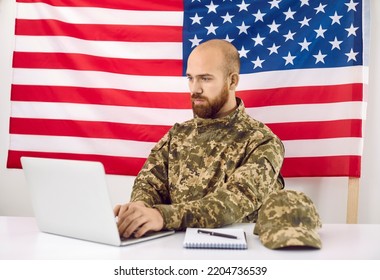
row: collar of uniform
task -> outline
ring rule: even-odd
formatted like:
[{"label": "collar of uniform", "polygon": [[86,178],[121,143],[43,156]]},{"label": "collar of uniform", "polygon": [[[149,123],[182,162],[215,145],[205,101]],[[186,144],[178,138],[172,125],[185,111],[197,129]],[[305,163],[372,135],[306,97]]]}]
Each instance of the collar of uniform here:
[{"label": "collar of uniform", "polygon": [[197,126],[198,127],[213,124],[223,124],[227,125],[228,124],[233,120],[240,114],[245,110],[244,104],[242,100],[240,98],[236,98],[236,100],[238,105],[235,111],[224,117],[220,118],[213,119],[196,117],[194,119],[195,123]]}]

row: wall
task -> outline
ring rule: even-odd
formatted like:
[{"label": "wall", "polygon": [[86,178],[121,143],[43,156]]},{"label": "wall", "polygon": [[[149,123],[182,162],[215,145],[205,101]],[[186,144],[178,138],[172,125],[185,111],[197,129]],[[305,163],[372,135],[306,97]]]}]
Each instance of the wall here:
[{"label": "wall", "polygon": [[[12,55],[14,43],[14,20],[16,9],[15,0],[0,0],[0,132],[0,215],[21,216],[29,216],[33,215],[22,171],[6,169],[6,160],[9,136],[10,94]],[[365,133],[362,175],[360,182],[359,223],[380,223],[380,181],[378,176],[380,169],[380,148],[376,142],[380,139],[379,111],[380,105],[380,97],[378,93],[380,89],[379,76],[380,57],[378,52],[380,40],[379,32],[372,32],[370,70],[370,78],[368,112]],[[313,199],[321,215],[323,222],[328,223],[345,223],[346,219],[347,187],[348,178],[298,178],[286,180],[287,187],[304,191]],[[133,177],[123,176],[107,176],[112,202],[118,203],[128,200],[131,187],[133,183]],[[371,14],[372,26],[380,26],[380,1],[371,0]]]}]

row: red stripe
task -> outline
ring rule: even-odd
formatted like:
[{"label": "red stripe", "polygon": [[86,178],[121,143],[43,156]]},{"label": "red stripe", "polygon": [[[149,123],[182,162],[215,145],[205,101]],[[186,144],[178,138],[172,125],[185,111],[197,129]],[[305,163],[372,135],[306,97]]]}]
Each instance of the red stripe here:
[{"label": "red stripe", "polygon": [[[127,124],[100,122],[65,120],[35,119],[19,118],[10,118],[10,134],[17,134],[42,135],[66,136],[117,139],[152,142],[158,142],[164,134],[170,129],[170,126],[147,125]],[[273,125],[269,125],[281,140],[318,139],[349,137],[361,137],[361,120],[342,120],[340,121],[312,122],[300,123],[290,123],[276,124],[274,129]]]},{"label": "red stripe", "polygon": [[284,177],[305,177],[305,173],[308,177],[335,176],[339,176],[360,177],[361,165],[361,156],[330,156],[328,157],[292,158],[285,158],[283,166],[281,172]]},{"label": "red stripe", "polygon": [[317,86],[291,87],[269,89],[238,91],[237,95],[243,99],[246,107],[258,107],[274,105],[306,104],[327,103],[351,101],[363,101],[363,84],[341,84],[343,85]]},{"label": "red stripe", "polygon": [[[112,89],[98,89],[75,87],[52,86],[12,85],[12,101],[34,101],[82,103],[111,105],[166,108],[186,109],[191,108],[190,104],[189,93],[140,92]],[[312,87],[312,91],[318,89],[318,94],[310,94],[307,87],[297,88],[279,89],[279,94],[274,90],[259,90],[245,91],[244,94],[238,93],[237,95],[243,98],[246,107],[259,107],[263,105],[260,99],[265,95],[267,104],[264,106],[299,104],[313,104],[339,102],[360,101],[362,94],[356,91],[361,85],[354,84],[347,85]],[[355,92],[353,93],[343,90],[349,88],[354,88]],[[335,87],[337,94],[332,94]],[[286,89],[290,92],[285,95]],[[297,93],[293,94],[293,90]]]},{"label": "red stripe", "polygon": [[191,109],[189,93],[175,93],[153,92],[140,92],[112,89],[82,88],[81,87],[45,86],[21,85],[12,85],[12,93],[11,97],[12,101],[25,101],[48,102],[66,102],[84,104],[96,104],[122,106],[131,106],[153,108]]},{"label": "red stripe", "polygon": [[35,119],[17,118],[10,118],[10,134],[46,135],[53,136],[67,136],[93,138],[99,138],[116,139],[140,141],[153,142],[158,142],[162,137],[172,126],[141,125],[114,123],[85,121],[65,120]]},{"label": "red stripe", "polygon": [[183,11],[183,0],[167,0],[163,1],[151,0],[140,0],[136,1],[128,0],[123,1],[117,0],[53,0],[17,0],[17,2],[22,3],[45,3],[54,6],[82,7],[89,7],[110,8],[115,9],[138,10],[165,11]]},{"label": "red stripe", "polygon": [[350,137],[362,137],[362,119],[354,119],[350,120],[342,120],[328,121],[308,122],[284,123],[267,124],[278,137],[282,140],[307,139],[323,139],[327,138]]},{"label": "red stripe", "polygon": [[129,59],[102,57],[80,54],[54,53],[37,53],[15,52],[13,58],[13,68],[24,68],[59,69],[83,70],[92,71],[98,71],[123,74],[157,76],[182,76],[182,60],[168,60],[146,59],[142,60],[136,59]]},{"label": "red stripe", "polygon": [[[50,36],[67,36],[86,40],[132,42],[182,42],[182,26],[150,26],[124,25],[90,24],[72,24],[54,20],[36,20],[16,19],[16,35]],[[154,32],[152,32],[152,28],[154,28]]]},{"label": "red stripe", "polygon": [[48,158],[69,159],[77,160],[98,161],[103,163],[105,170],[107,174],[127,175],[136,176],[142,167],[146,159],[141,158],[125,157],[119,157],[99,155],[72,154],[64,153],[50,153],[38,152],[20,151],[16,151],[8,150],[8,157],[7,168],[21,168],[21,164],[20,160],[21,156],[38,157]]}]

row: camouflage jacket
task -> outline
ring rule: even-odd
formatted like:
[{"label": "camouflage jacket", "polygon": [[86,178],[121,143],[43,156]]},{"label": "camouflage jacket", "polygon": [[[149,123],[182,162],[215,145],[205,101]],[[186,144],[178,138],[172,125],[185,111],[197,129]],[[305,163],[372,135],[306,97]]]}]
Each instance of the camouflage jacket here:
[{"label": "camouflage jacket", "polygon": [[175,124],[165,136],[156,144],[142,169],[136,178],[132,192],[131,201],[143,201],[146,205],[158,209],[163,216],[165,229],[173,229],[180,230],[189,227],[218,227],[238,222],[253,222],[265,196],[275,190],[283,189],[283,180],[280,173],[284,155],[284,148],[282,143],[276,135],[264,124],[251,118],[245,111],[243,102],[238,98],[238,108],[228,116],[217,119],[209,119],[195,118],[181,124]]}]

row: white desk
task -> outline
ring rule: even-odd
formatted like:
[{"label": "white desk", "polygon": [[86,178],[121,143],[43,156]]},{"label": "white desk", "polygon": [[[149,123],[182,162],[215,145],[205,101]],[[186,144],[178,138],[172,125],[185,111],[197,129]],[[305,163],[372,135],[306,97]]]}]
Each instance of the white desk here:
[{"label": "white desk", "polygon": [[264,247],[253,233],[254,224],[241,224],[236,226],[245,228],[248,241],[248,250],[227,250],[184,249],[182,245],[184,237],[184,232],[178,232],[174,235],[125,247],[117,247],[57,236],[39,232],[34,218],[28,217],[0,217],[0,259],[6,260],[53,259],[57,260],[68,259],[107,259],[116,260],[120,259],[149,260],[233,260],[265,260],[269,259],[280,260],[306,260],[321,259],[325,260],[338,259],[346,260],[351,259],[359,260],[380,259],[380,224],[362,224],[358,225],[338,224],[325,224],[319,232],[324,246],[321,250],[306,249],[278,250],[271,250]]}]

